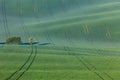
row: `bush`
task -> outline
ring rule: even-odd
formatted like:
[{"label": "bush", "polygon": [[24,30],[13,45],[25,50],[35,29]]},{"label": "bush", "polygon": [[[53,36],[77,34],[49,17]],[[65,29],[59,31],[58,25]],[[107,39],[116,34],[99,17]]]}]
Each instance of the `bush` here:
[{"label": "bush", "polygon": [[6,43],[9,44],[21,44],[21,37],[13,36],[14,37],[10,37],[6,39]]}]

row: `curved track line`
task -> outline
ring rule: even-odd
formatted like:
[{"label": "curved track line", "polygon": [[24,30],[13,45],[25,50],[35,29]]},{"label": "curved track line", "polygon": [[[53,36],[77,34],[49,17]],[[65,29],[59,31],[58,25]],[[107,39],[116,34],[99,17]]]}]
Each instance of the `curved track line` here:
[{"label": "curved track line", "polygon": [[6,4],[5,0],[1,0],[1,3],[2,7],[1,5],[2,9],[3,20],[4,26],[4,30],[6,34],[6,37],[10,36],[10,32],[8,27],[8,23],[6,13]]},{"label": "curved track line", "polygon": [[35,49],[34,55],[30,63],[26,69],[14,80],[19,80],[25,73],[26,72],[28,71],[35,60],[37,52],[37,46],[34,47]]},{"label": "curved track line", "polygon": [[[76,57],[77,60],[84,65],[87,69],[88,70],[96,74],[101,80],[105,80],[101,75],[96,72],[95,72],[87,65],[85,61],[82,60],[82,58],[80,58],[76,55],[74,53],[70,54],[75,57]],[[68,51],[72,50],[68,47],[69,48]]]},{"label": "curved track line", "polygon": [[[21,65],[21,67],[13,73],[7,78],[5,80],[9,80],[17,75],[16,74],[18,74],[18,77],[15,80],[19,80],[24,75],[26,71],[27,72],[30,68],[34,61],[35,61],[36,55],[37,54],[37,46],[33,46],[33,45],[31,46],[31,52],[29,56],[23,65]],[[22,73],[18,74],[20,71],[22,71]],[[32,55],[35,55],[32,57]],[[28,65],[28,63],[30,64]],[[27,66],[27,68],[25,68]],[[24,70],[23,72],[22,70]],[[28,65],[28,66],[27,65]],[[24,69],[25,68],[25,69]]]},{"label": "curved track line", "polygon": [[[94,73],[102,80],[104,80],[104,78],[96,72],[92,71],[92,70],[84,60],[82,60],[82,58],[79,58],[77,55],[74,54],[72,51],[71,55],[75,56],[76,58],[79,62],[82,63],[88,70]],[[68,36],[68,34],[65,32],[65,36],[68,42],[71,42],[71,37],[70,36]],[[68,51],[71,51],[71,49],[68,46],[67,49]],[[97,74],[96,73],[97,73]]]},{"label": "curved track line", "polygon": [[13,76],[24,68],[31,58],[33,53],[33,46],[31,46],[31,50],[30,54],[27,59],[24,63],[23,66],[22,64],[20,68],[17,68],[19,69],[14,72],[7,78],[4,80],[8,80],[12,78]]},{"label": "curved track line", "polygon": [[19,15],[18,15],[20,22],[22,28],[26,38],[27,40],[30,36],[30,32],[29,34],[27,27],[26,29],[23,18],[23,11],[22,0],[19,0],[18,3],[18,11]]}]

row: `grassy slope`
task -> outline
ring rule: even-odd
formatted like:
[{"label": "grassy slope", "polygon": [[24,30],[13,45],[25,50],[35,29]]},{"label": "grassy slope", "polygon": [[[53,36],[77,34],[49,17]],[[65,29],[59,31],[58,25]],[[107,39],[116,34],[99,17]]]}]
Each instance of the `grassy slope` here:
[{"label": "grassy slope", "polygon": [[[96,8],[92,7],[89,9],[92,11],[88,11],[87,14],[84,15],[81,13],[78,14],[78,12],[74,13],[74,16],[73,14],[68,16],[60,17],[62,18],[57,18],[39,23],[28,25],[35,28],[32,30],[36,32],[33,34],[38,33],[43,35],[40,36],[46,36],[44,35],[47,31],[53,37],[51,38],[57,37],[57,39],[65,39],[65,32],[67,32],[67,35],[73,39],[77,41],[78,40],[82,40],[86,38],[87,36],[90,40],[99,41],[110,41],[119,42],[120,37],[119,36],[119,21],[120,19],[119,14],[120,12],[118,8],[120,3],[111,3],[104,5],[100,6],[96,6]],[[83,25],[87,25],[88,26],[89,34],[85,34],[85,32],[83,26]],[[111,35],[111,39],[109,39],[106,35],[108,32],[109,31]],[[112,9],[111,11],[109,10]],[[102,11],[103,9],[103,13]],[[81,14],[83,15],[80,15]]]},{"label": "grassy slope", "polygon": [[[48,46],[44,47],[40,46],[38,52],[37,57],[34,63],[30,69],[21,79],[22,80],[41,80],[62,80],[81,80],[79,79],[86,80],[93,80],[93,79],[97,80],[101,80],[98,76],[94,74],[94,71],[99,73],[105,80],[109,80],[109,78],[104,74],[102,73],[104,72],[108,73],[110,76],[116,80],[119,80],[119,67],[120,65],[118,63],[120,59],[119,57],[120,55],[119,53],[120,51],[116,51],[115,49],[98,49],[92,48],[94,49],[86,48],[71,48],[72,51],[64,51],[64,48],[62,47],[52,46]],[[29,47],[23,47],[23,48],[19,46],[6,46],[3,48],[1,48],[0,59],[0,65],[2,69],[0,71],[0,76],[1,80],[5,79],[8,75],[13,72],[23,63],[25,59],[29,54]],[[91,69],[91,71],[87,70],[87,68],[78,60],[81,59],[82,59],[87,66]],[[9,49],[6,51],[5,47]],[[77,59],[75,56],[73,55],[77,55]],[[12,50],[10,53],[9,50]],[[96,70],[93,68],[96,67]],[[92,64],[93,66],[89,65]],[[22,48],[22,53],[21,51]],[[13,49],[14,47],[14,51]],[[4,53],[5,52],[7,53]],[[72,54],[69,54],[70,53]]]},{"label": "grassy slope", "polygon": [[[63,11],[62,5],[63,4],[58,1],[53,0],[49,2],[50,1],[45,0],[43,1],[41,0],[40,2],[39,9],[41,5],[42,7],[40,13],[42,17],[48,16],[46,15],[52,16],[52,20],[50,16],[49,19],[45,18],[46,19],[40,18],[40,22],[39,24],[39,19],[33,19],[33,17],[32,16],[28,18],[29,17],[24,17],[23,19],[25,23],[28,27],[25,29],[34,35],[31,36],[33,36],[38,40],[43,39],[41,40],[45,40],[46,31],[47,32],[51,34],[49,35],[53,38],[58,39],[65,39],[65,31],[67,31],[69,36],[73,39],[77,41],[78,40],[85,40],[87,36],[90,40],[99,41],[108,41],[108,39],[106,36],[107,31],[108,29],[111,34],[111,38],[112,37],[111,41],[119,41],[119,13],[120,13],[119,9],[119,5],[120,3],[118,2],[110,3],[112,2],[101,4],[99,3],[101,5],[95,5],[91,6],[91,4],[95,3],[97,3],[97,2],[93,0],[92,3],[91,2],[87,2],[87,0],[83,1],[80,1],[80,4],[79,1],[80,0],[75,0],[74,3],[74,5],[70,6],[73,2],[72,0],[63,1],[64,4],[70,8],[68,9],[67,7],[68,12]],[[6,1],[8,7],[6,8],[7,12],[7,14],[12,14],[9,12],[13,12],[16,13],[17,15],[13,20],[8,18],[8,22],[10,31],[12,35],[19,35],[23,37],[23,40],[25,40],[24,35],[25,32],[24,32],[22,27],[17,27],[21,25],[20,23],[20,19],[19,19],[17,10],[15,10],[16,8],[14,8],[18,3],[20,1],[15,1],[13,0],[13,2],[11,1],[8,2]],[[24,6],[23,11],[23,15],[25,14],[29,15],[33,15],[33,5],[32,7],[31,5],[35,1],[30,0],[29,2],[30,4],[27,4],[27,0],[22,4]],[[85,34],[83,27],[84,24],[88,25],[89,34]],[[5,36],[4,28],[2,26],[3,26],[2,17],[0,21],[2,29],[1,35]],[[78,8],[77,9],[75,5],[79,5],[77,7],[81,4],[86,4],[87,6],[83,8]],[[2,42],[5,38],[1,36]],[[49,6],[49,9],[46,8],[46,5]],[[38,38],[39,35],[42,38]],[[54,14],[59,14],[55,16]],[[51,11],[54,11],[54,12],[51,13]],[[79,7],[84,6],[82,5]],[[60,8],[61,10],[57,9]],[[54,35],[52,34],[57,33]],[[49,5],[46,4],[49,3]],[[58,11],[55,10],[60,10]],[[28,12],[31,11],[32,11],[32,12]],[[17,24],[12,24],[15,23]],[[114,30],[113,28],[114,25]],[[107,0],[105,1],[107,2]],[[102,1],[100,2],[102,3]],[[11,9],[9,9],[10,7]],[[60,13],[58,12],[60,11]],[[28,20],[29,18],[29,22]],[[31,22],[30,20],[31,18]],[[25,5],[26,4],[28,5]],[[24,10],[25,9],[27,10]],[[76,10],[73,10],[74,9]],[[63,15],[60,15],[61,14]],[[16,33],[13,33],[14,32]]]},{"label": "grassy slope", "polygon": [[[110,80],[107,76],[102,73],[105,72],[109,74],[114,80],[118,80],[120,79],[119,74],[120,74],[119,69],[120,65],[118,64],[120,60],[120,52],[119,47],[117,48],[91,48],[85,48],[75,47],[72,43],[72,45],[71,51],[65,51],[63,47],[64,45],[70,45],[69,43],[73,41],[79,45],[80,44],[75,41],[83,40],[92,41],[90,40],[106,42],[104,41],[119,41],[119,19],[120,21],[118,6],[115,5],[120,3],[116,3],[111,5],[110,4],[106,4],[106,6],[96,6],[96,8],[94,8],[90,7],[91,11],[85,10],[88,11],[84,16],[80,11],[74,12],[70,11],[73,13],[66,16],[62,16],[55,18],[50,19],[39,22],[34,21],[26,23],[28,29],[36,38],[36,40],[47,40],[48,36],[47,33],[49,33],[49,35],[54,43],[61,43],[62,40],[66,42],[63,42],[62,47],[58,47],[58,45],[54,46],[44,46],[46,47],[41,46],[39,47],[37,57],[34,63],[30,69],[21,79],[22,80],[74,80],[101,80],[98,76],[93,73],[93,71],[98,72],[105,80]],[[2,80],[4,79],[13,72],[22,64],[23,64],[26,58],[29,54],[30,48],[27,46],[23,47],[19,46],[3,46],[5,47],[0,46],[0,68],[1,66],[0,73],[0,79]],[[16,23],[19,23],[19,24],[15,24],[14,25],[10,23],[12,27],[11,29],[21,36],[25,37],[24,36],[24,33],[20,33],[18,32],[23,30],[19,26],[16,30],[16,25],[20,26],[19,20],[18,19],[12,20],[14,21],[18,20]],[[85,34],[85,33],[82,26],[83,24],[87,24],[89,29],[89,34]],[[112,35],[112,40],[108,38],[106,38],[106,30],[110,30],[110,31]],[[84,64],[78,60],[78,58],[84,60],[84,62],[92,71],[88,71]],[[108,9],[109,8],[113,7],[112,12]],[[79,57],[77,58],[72,54],[75,54]],[[93,66],[89,65],[90,62]],[[95,66],[96,70],[92,67]],[[65,33],[68,37],[66,38]],[[48,41],[50,41],[51,42],[52,41],[48,39]],[[102,10],[105,9],[106,7],[106,10]],[[98,11],[100,10],[101,12]]]},{"label": "grassy slope", "polygon": [[[8,15],[11,15],[16,16],[14,15],[18,14],[19,9],[19,5],[22,4],[23,14],[27,16],[31,16],[29,15],[33,16],[34,14],[34,6],[36,5],[37,10],[38,8],[38,13],[40,17],[51,16],[57,13],[61,13],[61,11],[64,12],[62,11],[66,12],[70,10],[72,7],[73,9],[77,7],[81,7],[89,5],[99,4],[103,3],[112,2],[119,1],[117,0],[112,1],[114,0],[103,0],[99,1],[93,0],[73,0],[75,1],[71,0],[50,0],[52,1],[46,0],[12,0],[10,1],[6,0],[6,10]],[[2,4],[2,0],[0,0],[0,4]],[[3,6],[0,6],[0,10],[1,8]]]}]

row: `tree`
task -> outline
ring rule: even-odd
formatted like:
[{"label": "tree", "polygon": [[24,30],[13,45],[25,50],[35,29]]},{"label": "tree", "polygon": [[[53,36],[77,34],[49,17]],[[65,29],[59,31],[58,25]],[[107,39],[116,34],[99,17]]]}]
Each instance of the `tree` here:
[{"label": "tree", "polygon": [[21,41],[21,37],[13,36],[12,37],[8,37],[6,40],[6,43],[9,44],[21,44],[22,42]]}]

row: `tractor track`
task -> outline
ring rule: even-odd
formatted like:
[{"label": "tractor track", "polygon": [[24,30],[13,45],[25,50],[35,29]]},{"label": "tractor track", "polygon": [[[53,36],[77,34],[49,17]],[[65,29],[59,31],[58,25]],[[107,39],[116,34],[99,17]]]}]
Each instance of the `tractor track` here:
[{"label": "tractor track", "polygon": [[[85,59],[82,57],[81,57],[86,63],[92,67],[92,69],[96,70],[97,71],[98,71],[97,68]],[[110,80],[114,80],[109,74],[105,72],[100,72],[107,76]]]},{"label": "tractor track", "polygon": [[[28,71],[35,60],[37,52],[37,46],[33,46],[32,44],[31,49],[31,50],[30,54],[24,63],[24,64],[19,67],[18,70],[17,70],[11,74],[8,78],[4,79],[5,80],[10,80],[15,77],[16,77],[14,80],[18,80]],[[18,74],[17,78],[16,76],[16,74]],[[20,72],[21,70],[21,74]],[[28,66],[27,67],[27,65],[28,65]]]},{"label": "tractor track", "polygon": [[10,36],[10,32],[8,26],[8,24],[6,12],[6,4],[5,0],[1,0],[2,13],[3,17],[4,28],[5,34],[6,32],[6,37]]},{"label": "tractor track", "polygon": [[[15,80],[19,80],[21,77],[22,79],[22,77],[30,68],[34,61],[36,57],[37,51],[37,46],[35,46],[31,45],[31,50],[29,55],[27,59],[26,57],[26,61],[14,72],[8,77],[4,80],[13,80],[12,78],[14,78],[14,80]],[[20,23],[21,25],[26,38],[27,40],[30,36],[30,32],[29,34],[27,27],[26,29],[23,18],[23,13],[22,0],[19,0],[18,3],[18,14],[19,12],[18,17],[20,21]],[[3,10],[2,8],[4,14],[5,12],[4,8],[5,4],[5,1],[3,0],[4,5],[3,3]],[[4,26],[6,23],[4,20]],[[7,29],[5,29],[6,31],[7,33]],[[5,20],[7,19],[3,19]],[[7,28],[6,26],[5,28]],[[4,15],[5,17],[5,14]]]},{"label": "tractor track", "polygon": [[34,54],[34,55],[32,59],[31,60],[31,61],[26,69],[14,80],[19,80],[30,68],[35,60],[37,53],[37,46],[34,46],[34,51],[35,49]]},{"label": "tractor track", "polygon": [[[99,70],[97,70],[97,68],[89,62],[85,60],[83,57],[78,57],[69,46],[64,46],[65,51],[68,51],[68,54],[73,56],[76,57],[77,60],[84,65],[89,71],[93,72],[95,75],[97,75],[101,80],[106,80],[103,78],[104,77],[99,74],[98,72],[100,72]],[[70,43],[73,44],[70,36],[68,36],[67,32],[65,31],[65,37],[69,43],[70,45]],[[110,80],[115,80],[108,73],[105,73],[105,72],[101,72],[102,74],[106,75]],[[92,67],[91,69],[90,67]],[[70,35],[70,32],[69,35]],[[90,65],[88,66],[88,65]],[[98,71],[98,72],[97,72]]]},{"label": "tractor track", "polygon": [[[80,58],[72,52],[73,53],[68,53],[72,55],[70,56],[74,56],[79,62],[80,63],[82,63],[87,69],[87,70],[92,72],[96,74],[101,80],[106,80],[97,72],[92,70],[84,60],[81,59],[83,58]],[[70,52],[71,49],[67,46],[68,51]]]},{"label": "tractor track", "polygon": [[18,17],[22,28],[26,38],[27,39],[31,36],[30,33],[29,33],[24,21],[23,16],[23,9],[22,0],[18,0]]}]

